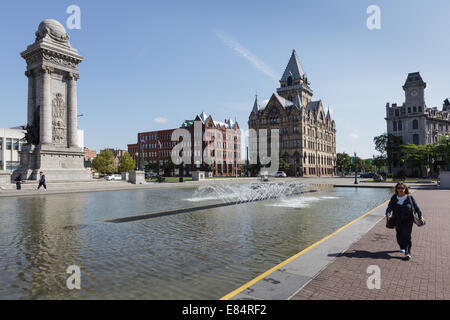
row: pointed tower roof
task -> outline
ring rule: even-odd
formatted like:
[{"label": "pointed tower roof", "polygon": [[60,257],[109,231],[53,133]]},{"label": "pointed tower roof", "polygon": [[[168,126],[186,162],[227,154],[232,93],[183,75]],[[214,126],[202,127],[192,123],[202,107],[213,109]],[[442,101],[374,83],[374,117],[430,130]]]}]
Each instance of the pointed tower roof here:
[{"label": "pointed tower roof", "polygon": [[294,101],[295,105],[297,105],[301,110],[302,106],[302,105],[300,97],[298,93],[297,94]]},{"label": "pointed tower roof", "polygon": [[293,79],[298,79],[302,78],[305,74],[305,73],[297,56],[296,53],[295,49],[294,49],[291,56],[287,66],[282,77],[280,81],[283,82],[287,81],[288,77],[292,75]]},{"label": "pointed tower roof", "polygon": [[331,116],[329,106],[328,109],[326,117],[327,119],[331,119]]},{"label": "pointed tower roof", "polygon": [[260,109],[260,106],[258,102],[257,95],[255,95],[255,100],[254,104],[253,109],[252,111],[257,113]]},{"label": "pointed tower roof", "polygon": [[203,121],[201,122],[205,123],[208,117],[207,116],[205,112],[202,112],[199,116],[199,118]]}]

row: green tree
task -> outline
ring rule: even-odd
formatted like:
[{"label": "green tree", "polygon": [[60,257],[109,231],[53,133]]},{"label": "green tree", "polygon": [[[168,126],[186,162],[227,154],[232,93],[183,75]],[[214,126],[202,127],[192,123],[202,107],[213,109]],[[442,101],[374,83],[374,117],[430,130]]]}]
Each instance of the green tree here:
[{"label": "green tree", "polygon": [[402,140],[398,137],[391,134],[384,133],[384,134],[374,137],[375,148],[382,156],[386,158],[387,164],[391,173],[392,173],[393,162],[394,160],[394,155],[399,153],[401,150]]},{"label": "green tree", "polygon": [[289,172],[290,167],[290,163],[286,161],[283,157],[280,157],[279,160],[279,171],[284,171],[285,173]]},{"label": "green tree", "polygon": [[170,173],[174,174],[175,166],[170,157],[167,162],[164,165],[164,173],[167,175],[171,174]]},{"label": "green tree", "polygon": [[93,160],[92,164],[92,168],[98,172],[104,174],[109,174],[113,173],[117,170],[116,169],[114,165],[114,156],[112,152],[112,151],[105,149],[100,152],[100,154]]},{"label": "green tree", "polygon": [[336,165],[339,172],[340,171],[342,174],[343,177],[345,173],[348,172],[350,165],[350,157],[347,153],[343,152],[345,153],[337,153]]},{"label": "green tree", "polygon": [[386,157],[382,155],[379,155],[373,159],[373,164],[377,169],[378,173],[379,172],[383,171],[383,168],[386,164]]},{"label": "green tree", "polygon": [[136,169],[136,164],[134,160],[130,155],[129,153],[124,153],[124,154],[120,159],[120,163],[118,169],[119,172],[128,172]]}]

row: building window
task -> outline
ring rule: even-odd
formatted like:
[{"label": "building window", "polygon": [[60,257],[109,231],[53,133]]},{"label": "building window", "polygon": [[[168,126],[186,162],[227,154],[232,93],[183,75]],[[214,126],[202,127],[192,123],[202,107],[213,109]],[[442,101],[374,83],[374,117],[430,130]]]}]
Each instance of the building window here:
[{"label": "building window", "polygon": [[415,120],[414,119],[412,123],[413,129],[418,129],[418,120],[416,119]]},{"label": "building window", "polygon": [[417,111],[417,107],[414,106],[413,108],[413,112],[416,113]]},{"label": "building window", "polygon": [[422,107],[420,105],[418,108],[419,113],[420,112],[422,112]]},{"label": "building window", "polygon": [[397,131],[397,123],[395,120],[393,123],[393,131]]},{"label": "building window", "polygon": [[289,141],[288,140],[284,140],[283,142],[283,146],[284,148],[288,148],[289,146]]},{"label": "building window", "polygon": [[12,148],[12,139],[10,138],[6,138],[6,150],[11,150]]},{"label": "building window", "polygon": [[397,108],[395,111],[395,116],[399,116],[399,111]]},{"label": "building window", "polygon": [[402,123],[400,120],[398,123],[398,131],[402,131]]},{"label": "building window", "polygon": [[20,163],[17,161],[6,161],[6,170],[11,171],[13,171],[19,168]]},{"label": "building window", "polygon": [[288,134],[288,128],[283,128],[283,129],[282,133],[286,135]]},{"label": "building window", "polygon": [[408,107],[408,113],[411,113],[411,107]]},{"label": "building window", "polygon": [[413,137],[413,144],[414,144],[418,145],[419,143],[419,136],[418,134],[414,134]]}]

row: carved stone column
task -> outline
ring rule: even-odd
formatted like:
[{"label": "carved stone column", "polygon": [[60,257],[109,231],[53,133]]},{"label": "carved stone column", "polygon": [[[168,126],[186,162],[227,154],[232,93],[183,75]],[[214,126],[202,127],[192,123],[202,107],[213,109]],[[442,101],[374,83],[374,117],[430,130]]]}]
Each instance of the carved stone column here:
[{"label": "carved stone column", "polygon": [[52,115],[51,92],[50,84],[51,78],[50,73],[52,72],[51,68],[43,67],[42,70],[42,103],[40,113],[40,130],[41,144],[48,144],[48,145],[52,144]]},{"label": "carved stone column", "polygon": [[29,70],[25,72],[25,74],[28,78],[28,107],[27,112],[28,110],[27,116],[28,114],[27,120],[27,124],[29,125],[33,125],[34,109],[34,104],[35,106],[34,99],[34,77],[33,72]]},{"label": "carved stone column", "polygon": [[68,143],[69,147],[78,147],[78,141],[77,118],[77,80],[79,79],[79,75],[75,73],[69,73],[68,80],[68,97],[67,101],[68,119]]}]

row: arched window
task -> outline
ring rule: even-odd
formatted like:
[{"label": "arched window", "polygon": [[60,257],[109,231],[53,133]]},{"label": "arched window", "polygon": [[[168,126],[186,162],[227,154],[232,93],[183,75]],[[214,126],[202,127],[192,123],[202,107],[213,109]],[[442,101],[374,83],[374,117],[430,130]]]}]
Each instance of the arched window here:
[{"label": "arched window", "polygon": [[416,118],[414,121],[413,119],[412,126],[413,124],[413,129],[418,129],[418,121]]},{"label": "arched window", "polygon": [[292,83],[293,81],[291,76],[289,76],[287,80],[287,84],[288,86],[292,86]]}]

